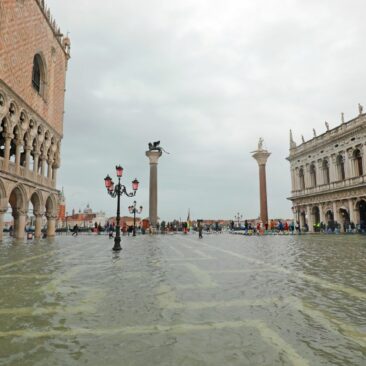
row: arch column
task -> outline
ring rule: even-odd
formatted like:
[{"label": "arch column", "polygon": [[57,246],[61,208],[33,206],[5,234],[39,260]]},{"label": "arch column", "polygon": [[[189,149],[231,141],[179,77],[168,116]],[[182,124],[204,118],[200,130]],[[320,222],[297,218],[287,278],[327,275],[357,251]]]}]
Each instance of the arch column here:
[{"label": "arch column", "polygon": [[313,216],[311,206],[307,206],[306,208],[307,220],[308,228],[309,232],[314,232],[313,223]]},{"label": "arch column", "polygon": [[16,146],[15,161],[16,169],[16,173],[19,174],[20,166],[20,156],[22,144],[23,141],[19,139],[18,138],[15,142]]},{"label": "arch column", "polygon": [[46,214],[47,220],[47,237],[53,237],[55,236],[56,228],[56,222],[57,216],[53,214]]},{"label": "arch column", "polygon": [[363,175],[366,175],[366,144],[364,144],[361,149],[362,158],[363,170]]},{"label": "arch column", "polygon": [[324,224],[325,224],[325,218],[324,209],[324,205],[320,204],[319,205],[319,210],[320,222]]},{"label": "arch column", "polygon": [[25,235],[25,231],[26,219],[27,216],[25,211],[18,209],[17,209],[13,212],[14,224],[14,235],[16,239],[23,239]]},{"label": "arch column", "polygon": [[41,212],[34,212],[35,220],[35,238],[40,238],[42,235],[42,221],[43,213]]},{"label": "arch column", "polygon": [[43,153],[41,156],[41,170],[40,174],[41,176],[45,176],[46,166],[46,157]]},{"label": "arch column", "polygon": [[0,209],[0,242],[3,238],[4,221],[4,216],[7,211],[7,209]]},{"label": "arch column", "polygon": [[39,157],[40,154],[38,152],[34,152],[34,161],[33,168],[33,172],[36,176],[38,173]]},{"label": "arch column", "polygon": [[11,143],[13,136],[12,134],[7,133],[4,135],[5,143],[4,160],[3,169],[7,171],[9,168],[10,153]]},{"label": "arch column", "polygon": [[349,214],[349,220],[352,222],[356,225],[357,223],[357,219],[355,210],[353,202],[353,200],[351,199],[348,200]]},{"label": "arch column", "polygon": [[53,169],[52,167],[54,160],[55,159],[51,158],[47,161],[48,165],[47,176],[49,180],[52,180],[53,176]]},{"label": "arch column", "polygon": [[27,145],[25,148],[25,169],[27,173],[29,171],[30,163],[30,158],[32,147]]},{"label": "arch column", "polygon": [[338,223],[339,224],[340,224],[339,215],[339,213],[337,209],[337,205],[336,202],[333,202],[333,217],[334,221]]}]

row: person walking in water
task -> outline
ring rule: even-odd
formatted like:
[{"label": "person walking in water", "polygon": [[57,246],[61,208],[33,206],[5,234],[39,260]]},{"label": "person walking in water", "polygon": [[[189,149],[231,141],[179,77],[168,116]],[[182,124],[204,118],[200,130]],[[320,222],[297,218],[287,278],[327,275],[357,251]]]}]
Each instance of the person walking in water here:
[{"label": "person walking in water", "polygon": [[72,236],[78,236],[79,228],[77,224],[75,224],[75,226],[73,228],[73,232]]}]

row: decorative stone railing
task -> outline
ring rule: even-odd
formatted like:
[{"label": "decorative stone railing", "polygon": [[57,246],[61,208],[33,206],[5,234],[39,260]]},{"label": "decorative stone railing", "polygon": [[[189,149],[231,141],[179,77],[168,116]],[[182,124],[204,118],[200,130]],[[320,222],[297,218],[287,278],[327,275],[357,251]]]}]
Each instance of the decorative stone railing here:
[{"label": "decorative stone railing", "polygon": [[0,157],[0,172],[3,172],[8,173],[14,176],[18,176],[21,179],[27,179],[32,181],[35,183],[40,184],[47,187],[54,188],[56,187],[56,182],[53,180],[45,176],[43,176],[30,170],[25,169],[23,166],[19,166],[19,167],[18,171],[14,162],[10,161],[9,160],[8,170],[4,170],[4,159]]},{"label": "decorative stone railing", "polygon": [[332,183],[320,185],[316,187],[306,188],[302,190],[291,191],[293,198],[302,196],[319,194],[320,193],[325,193],[328,191],[330,192],[336,190],[344,188],[350,188],[355,187],[361,184],[366,184],[366,175],[354,177],[340,181],[330,182]]}]

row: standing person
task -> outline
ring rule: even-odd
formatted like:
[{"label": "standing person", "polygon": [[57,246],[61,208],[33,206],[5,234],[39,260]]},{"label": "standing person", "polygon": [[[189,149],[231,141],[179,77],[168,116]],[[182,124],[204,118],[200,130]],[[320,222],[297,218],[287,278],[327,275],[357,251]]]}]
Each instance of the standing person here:
[{"label": "standing person", "polygon": [[203,237],[203,229],[202,225],[199,225],[198,228],[199,235],[199,239],[202,239]]},{"label": "standing person", "polygon": [[78,236],[79,228],[77,224],[75,224],[73,228],[73,232],[72,236]]}]

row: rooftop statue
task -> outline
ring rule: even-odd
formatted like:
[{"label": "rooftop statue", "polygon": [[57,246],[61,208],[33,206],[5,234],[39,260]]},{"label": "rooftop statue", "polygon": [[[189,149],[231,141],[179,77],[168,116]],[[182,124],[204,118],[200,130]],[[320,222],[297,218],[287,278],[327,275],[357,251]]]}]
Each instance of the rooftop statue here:
[{"label": "rooftop statue", "polygon": [[326,130],[329,131],[329,124],[326,120],[325,122]]},{"label": "rooftop statue", "polygon": [[313,127],[313,136],[316,137],[316,131]]},{"label": "rooftop statue", "polygon": [[363,115],[363,107],[359,102],[358,107],[360,116],[362,113]]}]

